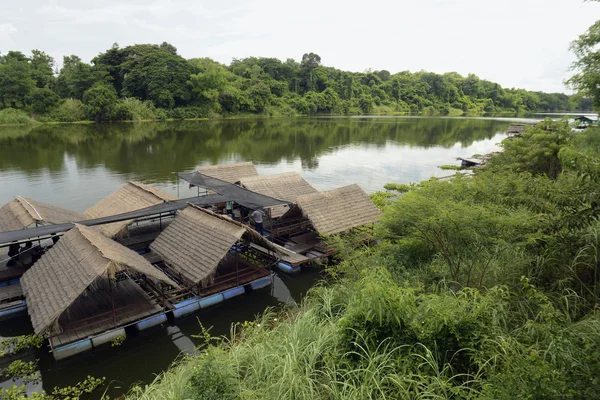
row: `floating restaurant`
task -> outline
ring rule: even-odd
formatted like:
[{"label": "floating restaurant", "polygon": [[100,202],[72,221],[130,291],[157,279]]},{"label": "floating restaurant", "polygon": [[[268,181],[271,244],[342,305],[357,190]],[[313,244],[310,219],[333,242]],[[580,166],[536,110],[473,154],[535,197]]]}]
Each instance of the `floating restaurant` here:
[{"label": "floating restaurant", "polygon": [[[198,168],[194,173],[177,174],[194,186],[206,188],[205,195],[184,199],[179,199],[158,189],[139,183],[129,182],[82,214],[72,212],[19,197],[0,209],[0,247],[18,246],[36,241],[39,252],[28,265],[0,265],[0,274],[13,274],[12,288],[4,289],[0,281],[0,297],[17,301],[21,311],[27,309],[36,333],[46,335],[55,358],[60,359],[91,349],[134,331],[142,330],[214,305],[234,297],[273,285],[273,266],[287,272],[298,272],[301,266],[326,258],[334,252],[323,240],[324,236],[347,233],[358,227],[375,223],[380,213],[358,184],[320,193],[297,173],[286,173],[269,176],[259,176],[252,162]],[[238,211],[262,210],[268,221],[268,233],[263,236],[246,224],[241,214],[230,217],[219,213],[220,204],[235,203]],[[10,255],[8,260],[21,259]]]}]

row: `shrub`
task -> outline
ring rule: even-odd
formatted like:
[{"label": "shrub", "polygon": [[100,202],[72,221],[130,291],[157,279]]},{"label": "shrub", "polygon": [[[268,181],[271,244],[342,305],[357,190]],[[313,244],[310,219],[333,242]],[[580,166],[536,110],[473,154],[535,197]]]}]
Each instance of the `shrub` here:
[{"label": "shrub", "polygon": [[54,121],[61,122],[74,122],[81,121],[85,120],[85,107],[83,103],[79,100],[66,100],[63,102],[49,114],[49,119]]},{"label": "shrub", "polygon": [[133,121],[152,120],[157,120],[157,110],[151,101],[143,101],[133,98],[126,98],[118,102],[115,108],[114,119],[119,120]]},{"label": "shrub", "polygon": [[32,124],[32,119],[24,111],[11,108],[7,108],[0,111],[0,125],[25,124]]}]

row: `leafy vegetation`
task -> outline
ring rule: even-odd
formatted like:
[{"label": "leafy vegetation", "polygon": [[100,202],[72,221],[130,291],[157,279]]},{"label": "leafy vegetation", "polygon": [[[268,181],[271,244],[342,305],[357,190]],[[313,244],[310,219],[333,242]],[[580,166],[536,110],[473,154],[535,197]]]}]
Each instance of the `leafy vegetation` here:
[{"label": "leafy vegetation", "polygon": [[600,189],[600,139],[593,129],[573,136],[566,121],[546,121],[525,133],[522,138],[503,141],[504,150],[470,177],[459,176],[443,181],[435,179],[412,185],[385,185],[393,201],[382,201],[383,214],[374,234],[380,243],[367,249],[352,241],[331,240],[340,245],[340,263],[331,269],[336,281],[312,290],[299,310],[266,313],[254,323],[234,327],[231,337],[206,346],[201,355],[184,359],[146,388],[136,387],[129,395],[135,399],[229,398],[260,399],[468,398],[487,399],[542,399],[599,398],[600,354],[600,285],[598,263],[600,252],[600,210],[594,198]]},{"label": "leafy vegetation", "polygon": [[[304,54],[301,61],[252,57],[234,60],[227,66],[206,58],[185,59],[177,54],[177,48],[167,43],[158,45],[144,44],[121,48],[116,44],[87,64],[75,55],[65,56],[58,77],[53,74],[54,60],[44,52],[34,49],[30,57],[18,51],[10,51],[0,57],[0,108],[21,109],[39,121],[71,122],[77,118],[99,121],[118,120],[143,120],[173,118],[199,118],[245,114],[280,116],[323,114],[400,114],[451,115],[507,112],[589,110],[592,105],[591,100],[583,96],[569,96],[557,93],[552,94],[505,88],[471,74],[465,77],[453,72],[444,74],[405,71],[393,74],[388,71],[347,72],[323,65],[320,56],[313,53]],[[85,115],[81,114],[78,100],[84,103]],[[75,115],[69,116],[68,110],[73,110]],[[27,123],[20,120],[12,123]]]},{"label": "leafy vegetation", "polygon": [[0,400],[22,400],[26,399],[39,400],[74,400],[93,392],[104,384],[105,378],[96,378],[88,376],[85,380],[73,386],[63,387],[55,387],[50,393],[42,392],[35,392],[28,395],[26,390],[25,385],[19,386],[12,386],[8,389],[0,388]]}]

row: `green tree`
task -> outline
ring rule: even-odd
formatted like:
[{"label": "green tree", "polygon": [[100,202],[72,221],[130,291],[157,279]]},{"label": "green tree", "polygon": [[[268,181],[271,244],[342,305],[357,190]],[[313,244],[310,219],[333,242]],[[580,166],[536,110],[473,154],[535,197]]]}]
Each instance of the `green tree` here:
[{"label": "green tree", "polygon": [[600,111],[600,20],[598,20],[583,34],[576,40],[571,43],[571,49],[577,58],[573,64],[571,69],[577,72],[567,82],[568,85],[593,99],[595,108]]},{"label": "green tree", "polygon": [[3,108],[11,107],[14,108],[24,108],[27,100],[29,96],[36,86],[36,82],[32,76],[29,60],[23,53],[11,51],[5,55],[0,57],[0,102]]},{"label": "green tree", "polygon": [[190,99],[190,91],[187,83],[192,72],[191,66],[180,56],[172,52],[173,48],[163,45],[161,47],[154,45],[137,45],[128,47],[122,50],[127,54],[126,60],[119,66],[120,76],[123,76],[121,96],[132,97],[144,100],[151,100],[155,106],[168,109],[186,104]]},{"label": "green tree", "polygon": [[60,97],[55,92],[45,87],[34,89],[31,94],[29,100],[33,111],[37,113],[45,113],[55,107],[60,101]]},{"label": "green tree", "polygon": [[56,90],[58,94],[64,98],[82,100],[84,92],[91,88],[98,81],[106,80],[108,76],[107,71],[99,71],[95,69],[90,65],[82,62],[78,56],[72,55],[63,57],[63,64],[56,82]]},{"label": "green tree", "polygon": [[115,89],[111,86],[101,82],[98,82],[85,92],[83,96],[83,103],[85,104],[87,117],[96,121],[96,122],[107,121],[113,118],[116,104],[117,104],[117,97]]}]

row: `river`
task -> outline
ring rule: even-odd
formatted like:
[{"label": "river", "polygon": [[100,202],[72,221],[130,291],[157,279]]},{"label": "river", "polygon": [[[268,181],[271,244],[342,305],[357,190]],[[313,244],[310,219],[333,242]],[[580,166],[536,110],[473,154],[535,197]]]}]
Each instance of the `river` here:
[{"label": "river", "polygon": [[[446,176],[453,172],[439,169],[441,164],[458,164],[455,157],[468,157],[497,150],[507,128],[514,120],[485,118],[370,117],[324,117],[318,118],[225,120],[129,124],[81,125],[46,125],[35,127],[0,127],[0,205],[20,195],[73,210],[83,211],[130,180],[141,181],[182,197],[194,196],[195,192],[182,183],[178,187],[175,171],[192,171],[197,165],[245,161],[253,161],[261,175],[295,170],[320,191],[356,183],[369,193],[379,190],[388,182],[404,183],[417,182],[433,176]],[[106,377],[108,395],[120,395],[136,382],[147,383],[172,363],[181,352],[192,352],[199,341],[192,336],[199,332],[198,317],[205,327],[212,327],[211,334],[228,335],[232,323],[251,319],[268,307],[298,304],[309,288],[322,278],[321,271],[309,269],[294,277],[277,274],[273,289],[256,292],[170,324],[144,332],[116,347],[109,347],[58,362],[53,361],[45,350],[36,351],[41,377],[40,383],[27,385],[30,391],[74,384],[88,376]],[[0,323],[0,336],[6,337],[31,332],[28,316]],[[2,386],[9,386],[13,383],[7,380]]]}]

